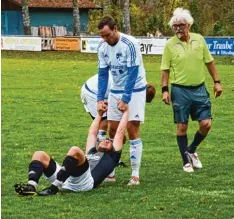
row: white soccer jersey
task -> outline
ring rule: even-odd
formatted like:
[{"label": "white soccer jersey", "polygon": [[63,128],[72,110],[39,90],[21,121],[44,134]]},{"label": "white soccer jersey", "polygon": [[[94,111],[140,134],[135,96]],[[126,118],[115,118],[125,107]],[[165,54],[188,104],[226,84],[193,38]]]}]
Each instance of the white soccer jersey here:
[{"label": "white soccer jersey", "polygon": [[[87,92],[85,93],[88,93],[93,96],[93,95],[97,96],[98,90],[98,74],[95,74],[95,75],[88,79],[84,85],[83,85]],[[110,75],[109,77],[107,90],[105,95],[105,99],[107,99],[109,94],[110,86],[112,80]]]},{"label": "white soccer jersey", "polygon": [[145,71],[138,41],[134,37],[121,33],[120,34],[120,38],[118,42],[115,46],[111,46],[107,43],[103,41],[99,44],[98,50],[99,68],[104,68],[109,67],[112,75],[112,81],[111,89],[116,90],[124,90],[125,84],[129,75],[127,67],[132,67],[139,66],[139,71],[138,76],[135,83],[134,89],[142,88],[146,86],[146,82]]}]

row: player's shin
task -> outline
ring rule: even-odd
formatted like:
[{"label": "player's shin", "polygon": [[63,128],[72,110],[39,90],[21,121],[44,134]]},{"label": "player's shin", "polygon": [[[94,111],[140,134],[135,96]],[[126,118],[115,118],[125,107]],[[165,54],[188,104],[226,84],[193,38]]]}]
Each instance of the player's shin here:
[{"label": "player's shin", "polygon": [[177,134],[177,141],[181,155],[183,161],[183,165],[187,164],[188,162],[189,164],[189,159],[187,155],[187,146],[188,142],[187,135],[182,136],[178,136]]},{"label": "player's shin", "polygon": [[29,164],[28,180],[28,184],[33,185],[35,188],[36,189],[38,183],[41,176],[43,172],[43,165],[40,161],[34,160]]},{"label": "player's shin", "polygon": [[137,139],[135,140],[130,140],[130,158],[132,170],[132,176],[135,176],[139,178],[139,173],[141,161],[142,153],[142,149],[143,147],[141,139]]},{"label": "player's shin", "polygon": [[56,187],[61,188],[63,183],[64,183],[69,176],[71,176],[72,171],[76,168],[78,164],[78,160],[75,158],[71,156],[67,156],[64,160],[61,168],[57,175],[57,179],[53,182],[53,185],[58,186]]}]

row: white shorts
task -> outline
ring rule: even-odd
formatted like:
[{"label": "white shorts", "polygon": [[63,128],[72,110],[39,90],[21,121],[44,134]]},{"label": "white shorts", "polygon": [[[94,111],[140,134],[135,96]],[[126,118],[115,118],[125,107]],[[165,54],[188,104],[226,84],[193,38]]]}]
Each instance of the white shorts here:
[{"label": "white shorts", "polygon": [[[97,95],[92,93],[85,88],[85,85],[83,85],[81,89],[81,98],[83,105],[84,103],[84,107],[86,111],[86,112],[90,113],[92,117],[96,118],[97,114]],[[108,115],[105,113],[104,112],[103,117],[105,117]]]},{"label": "white shorts", "polygon": [[[76,177],[70,176],[63,184],[61,190],[67,190],[76,192],[83,191],[88,191],[93,189],[94,181],[92,176],[91,175],[90,167],[86,172],[81,175],[82,176]],[[56,179],[57,174],[61,168],[61,167],[56,161],[56,170],[54,174],[48,178],[43,174],[43,177],[47,179],[50,183],[53,183]]]},{"label": "white shorts", "polygon": [[[131,100],[128,105],[129,105],[129,120],[127,121],[139,121],[144,124],[145,108],[146,94],[146,90],[142,90],[144,91],[137,92],[133,92],[132,95]],[[116,94],[109,92],[108,104],[107,119],[113,121],[120,121],[122,117],[122,112],[118,110],[117,105],[118,105],[118,101],[121,100],[122,96],[122,94]]]}]

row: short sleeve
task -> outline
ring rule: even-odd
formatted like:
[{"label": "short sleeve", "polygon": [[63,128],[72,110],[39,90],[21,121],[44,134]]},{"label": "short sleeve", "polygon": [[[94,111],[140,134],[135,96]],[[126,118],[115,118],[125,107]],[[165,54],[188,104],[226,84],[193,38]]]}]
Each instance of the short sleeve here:
[{"label": "short sleeve", "polygon": [[88,154],[95,154],[97,152],[96,147],[92,147],[88,152]]},{"label": "short sleeve", "polygon": [[108,67],[107,62],[105,60],[105,54],[106,56],[105,51],[105,45],[103,40],[102,43],[101,41],[98,47],[98,68],[104,68]]},{"label": "short sleeve", "polygon": [[204,38],[201,36],[202,38],[203,47],[204,61],[205,63],[209,63],[214,60],[214,59],[211,54],[208,48],[208,46]]},{"label": "short sleeve", "polygon": [[171,66],[170,67],[171,59],[171,52],[169,48],[169,44],[167,43],[165,46],[164,51],[162,57],[160,69],[161,71],[164,70],[169,70]]},{"label": "short sleeve", "polygon": [[128,41],[127,46],[127,67],[141,66],[140,65],[142,60],[140,51],[140,47],[138,41]]}]

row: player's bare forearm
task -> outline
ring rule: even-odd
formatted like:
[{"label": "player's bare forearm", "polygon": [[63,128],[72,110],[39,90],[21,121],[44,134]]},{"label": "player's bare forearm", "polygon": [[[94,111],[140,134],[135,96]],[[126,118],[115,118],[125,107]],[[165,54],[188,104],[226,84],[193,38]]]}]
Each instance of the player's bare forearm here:
[{"label": "player's bare forearm", "polygon": [[98,114],[94,120],[93,121],[89,129],[89,131],[86,144],[86,155],[90,149],[96,145],[97,137],[97,135],[99,127],[99,126],[102,118],[103,117]]},{"label": "player's bare forearm", "polygon": [[97,135],[99,127],[100,122],[102,118],[102,116],[98,114],[97,115],[95,119],[94,119],[90,127],[89,132],[90,133],[96,135]]},{"label": "player's bare forearm", "polygon": [[114,138],[113,145],[115,149],[115,151],[119,151],[122,150],[123,145],[123,141],[128,122],[129,111],[128,107],[127,107],[124,112],[120,122],[119,124]]}]

